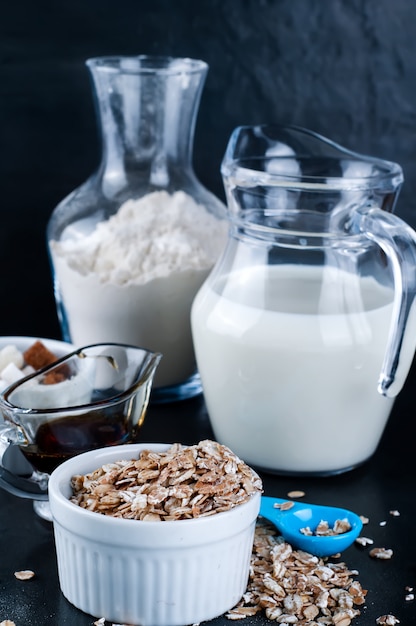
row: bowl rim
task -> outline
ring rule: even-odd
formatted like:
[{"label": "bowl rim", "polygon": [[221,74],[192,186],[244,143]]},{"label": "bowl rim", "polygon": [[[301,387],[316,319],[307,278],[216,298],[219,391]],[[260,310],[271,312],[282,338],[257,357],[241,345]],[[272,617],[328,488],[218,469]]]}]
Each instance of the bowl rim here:
[{"label": "bowl rim", "polygon": [[50,338],[38,336],[20,335],[2,335],[0,338],[0,350],[9,345],[15,345],[20,350],[25,350],[26,343],[29,347],[37,341],[40,341],[51,350],[53,345],[57,348],[62,349],[68,347],[70,351],[76,348],[73,344],[67,341],[54,338]]}]

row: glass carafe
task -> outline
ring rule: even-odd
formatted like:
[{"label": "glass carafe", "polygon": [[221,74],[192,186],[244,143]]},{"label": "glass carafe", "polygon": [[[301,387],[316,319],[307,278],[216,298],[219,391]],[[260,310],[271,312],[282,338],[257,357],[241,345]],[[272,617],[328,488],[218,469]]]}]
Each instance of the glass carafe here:
[{"label": "glass carafe", "polygon": [[233,132],[221,168],[227,196],[230,231],[226,250],[194,300],[191,319],[196,355],[208,411],[216,438],[253,466],[279,473],[326,475],[348,470],[366,461],[375,451],[397,395],[405,380],[415,352],[416,233],[392,212],[403,176],[399,165],[352,153],[317,135],[301,128],[241,127]]},{"label": "glass carafe", "polygon": [[224,205],[198,181],[191,165],[195,122],[201,94],[208,67],[202,60],[140,56],[97,58],[86,61],[92,77],[102,141],[102,159],[97,171],[56,207],[49,222],[47,235],[54,280],[54,290],[63,337],[77,346],[100,342],[128,343],[162,353],[163,357],[155,377],[152,400],[166,401],[186,398],[201,392],[201,387],[195,364],[190,325],[190,308],[194,296],[225,245],[227,225]]}]

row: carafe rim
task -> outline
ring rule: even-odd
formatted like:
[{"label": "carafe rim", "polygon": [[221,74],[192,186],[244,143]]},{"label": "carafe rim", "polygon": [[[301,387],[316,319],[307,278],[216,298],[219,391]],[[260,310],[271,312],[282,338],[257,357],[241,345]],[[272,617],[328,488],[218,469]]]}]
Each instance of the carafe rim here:
[{"label": "carafe rim", "polygon": [[115,55],[91,57],[85,61],[85,65],[92,71],[101,71],[111,73],[131,75],[141,75],[145,74],[149,75],[162,74],[172,76],[184,74],[189,74],[205,72],[208,70],[208,64],[202,60],[189,57],[177,57],[166,55],[162,55],[141,54],[139,55]]}]

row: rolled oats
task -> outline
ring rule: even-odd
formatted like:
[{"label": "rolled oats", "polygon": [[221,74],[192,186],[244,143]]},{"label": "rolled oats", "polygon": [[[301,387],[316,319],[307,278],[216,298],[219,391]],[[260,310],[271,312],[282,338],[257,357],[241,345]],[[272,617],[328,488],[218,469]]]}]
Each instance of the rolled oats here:
[{"label": "rolled oats", "polygon": [[337,626],[350,626],[351,622],[351,618],[344,612],[339,612],[341,613],[336,613],[333,617],[333,624]]},{"label": "rolled oats", "polygon": [[33,578],[35,574],[32,570],[20,570],[22,571],[18,571],[14,572],[14,576],[19,580],[25,581]]},{"label": "rolled oats", "polygon": [[[78,475],[72,478],[73,495],[70,500],[78,505],[101,514],[134,519],[158,521],[199,517],[227,510],[249,499],[253,493],[262,490],[261,480],[253,470],[246,465],[227,448],[215,442],[207,440],[193,446],[172,445],[166,452],[143,451],[137,459],[107,464],[84,476]],[[264,613],[266,618],[282,625],[313,626],[349,626],[360,611],[359,607],[364,604],[367,592],[353,576],[359,572],[349,569],[345,563],[334,563],[295,549],[282,538],[271,524],[262,519],[257,521],[247,589],[238,605],[227,613],[226,618],[236,621]],[[333,534],[348,531],[346,520],[338,520],[332,529],[324,521],[318,531]],[[305,492],[295,491],[288,494],[292,498],[303,497]],[[94,626],[105,626],[105,619],[101,618],[94,622]],[[287,509],[294,505],[288,502]],[[388,621],[378,623],[389,625]]]},{"label": "rolled oats", "polygon": [[300,490],[292,490],[286,495],[290,498],[301,498],[305,496],[305,492]]},{"label": "rolled oats", "polygon": [[376,624],[380,625],[393,626],[400,623],[400,622],[395,616],[390,614],[385,614],[387,615],[383,615],[376,619]]},{"label": "rolled oats", "polygon": [[226,615],[228,619],[237,620],[246,617],[248,608],[250,616],[264,611],[267,618],[279,624],[295,624],[299,626],[326,625],[349,626],[352,619],[360,614],[359,606],[365,603],[366,590],[363,590],[359,581],[353,579],[354,571],[348,569],[345,563],[331,563],[303,551],[293,549],[266,520],[261,519],[257,521],[251,561],[248,587],[240,602]]},{"label": "rolled oats", "polygon": [[292,501],[288,501],[290,500],[280,503],[276,502],[274,505],[274,508],[284,511],[289,510],[293,507],[295,503]]},{"label": "rolled oats", "polygon": [[393,550],[382,547],[383,548],[374,548],[370,550],[369,554],[371,557],[383,560],[388,560],[392,558],[393,554]]},{"label": "rolled oats", "polygon": [[351,525],[347,518],[341,519],[337,519],[332,527],[330,525],[327,520],[321,520],[320,522],[316,527],[314,531],[308,526],[301,528],[300,532],[305,535],[310,536],[314,535],[319,536],[330,536],[342,534],[351,530]]},{"label": "rolled oats", "polygon": [[355,542],[363,546],[371,545],[375,542],[370,538],[362,536],[356,538]]},{"label": "rolled oats", "polygon": [[205,440],[194,446],[185,446],[174,444],[164,452],[157,452],[150,450],[143,450],[137,459],[120,461],[107,464],[86,475],[77,475],[72,477],[72,502],[86,509],[110,516],[147,521],[166,521],[188,519],[211,515],[218,512],[226,511],[249,500],[254,493],[262,491],[262,484],[259,476],[227,447],[213,441]]}]

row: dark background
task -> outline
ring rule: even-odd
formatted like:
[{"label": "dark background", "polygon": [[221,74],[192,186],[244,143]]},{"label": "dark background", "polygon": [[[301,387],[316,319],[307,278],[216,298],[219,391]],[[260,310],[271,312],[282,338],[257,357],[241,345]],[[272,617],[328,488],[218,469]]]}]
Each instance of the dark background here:
[{"label": "dark background", "polygon": [[293,123],[313,129],[352,149],[399,162],[403,166],[406,179],[396,212],[415,227],[416,164],[415,160],[416,110],[416,3],[412,0],[163,0],[9,0],[0,6],[0,166],[1,194],[0,261],[2,288],[0,327],[1,335],[22,334],[60,337],[56,315],[45,241],[45,227],[55,205],[97,168],[100,152],[90,80],[84,63],[87,58],[100,55],[158,54],[201,58],[209,63],[210,69],[200,105],[195,138],[194,165],[201,182],[220,196],[224,194],[218,168],[230,133],[236,125],[268,122]]},{"label": "dark background", "polygon": [[[1,284],[0,335],[20,334],[59,337],[45,237],[46,225],[55,205],[95,170],[100,154],[90,79],[84,63],[88,57],[107,55],[161,54],[201,58],[209,63],[210,69],[201,100],[195,138],[194,165],[201,182],[222,197],[223,193],[219,167],[231,131],[240,124],[268,123],[297,124],[315,130],[352,149],[401,163],[406,180],[395,212],[416,228],[416,0],[1,0],[0,5],[0,265]],[[356,471],[327,483],[301,482],[312,501],[336,504],[340,492],[349,508],[371,509],[374,515],[367,535],[384,542],[384,529],[377,524],[388,509],[397,507],[404,515],[387,527],[387,538],[396,552],[391,564],[370,562],[365,554],[359,558],[361,579],[371,591],[367,609],[359,623],[373,624],[380,612],[396,612],[403,626],[415,626],[415,604],[404,601],[404,585],[414,584],[416,574],[412,534],[415,511],[414,488],[414,442],[411,429],[414,418],[416,364],[400,397],[374,461]],[[50,623],[72,624],[74,612],[58,592],[50,531],[41,536],[30,514],[32,504],[5,494],[4,512],[14,505],[19,507],[8,532],[1,531],[6,547],[20,542],[18,551],[4,549],[3,572],[30,565],[40,575],[28,591],[11,582],[9,590],[3,574],[0,604],[14,600],[4,618],[28,613],[28,623],[42,623],[47,609]],[[170,441],[191,439],[203,421],[191,400],[176,408],[150,407],[163,413],[145,422]],[[282,484],[274,493],[288,493]],[[46,597],[44,581],[49,581]]]}]

